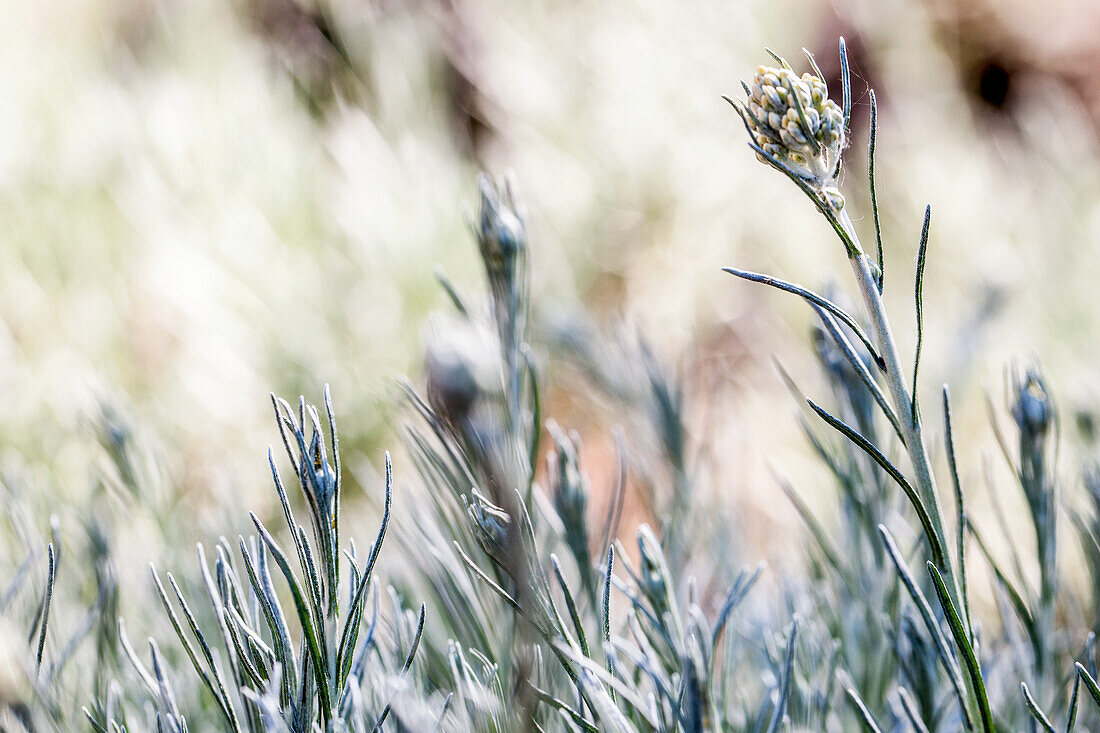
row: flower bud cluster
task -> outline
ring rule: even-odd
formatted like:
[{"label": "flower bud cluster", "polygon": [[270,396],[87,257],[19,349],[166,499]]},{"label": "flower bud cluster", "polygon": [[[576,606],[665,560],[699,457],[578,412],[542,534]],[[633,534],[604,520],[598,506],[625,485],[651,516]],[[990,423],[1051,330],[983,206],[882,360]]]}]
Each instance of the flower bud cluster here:
[{"label": "flower bud cluster", "polygon": [[758,66],[751,86],[745,85],[748,96],[741,110],[755,141],[767,155],[788,166],[800,176],[820,188],[834,185],[840,157],[845,141],[845,124],[842,109],[829,98],[826,83],[817,76],[806,72],[800,77],[789,68]]}]

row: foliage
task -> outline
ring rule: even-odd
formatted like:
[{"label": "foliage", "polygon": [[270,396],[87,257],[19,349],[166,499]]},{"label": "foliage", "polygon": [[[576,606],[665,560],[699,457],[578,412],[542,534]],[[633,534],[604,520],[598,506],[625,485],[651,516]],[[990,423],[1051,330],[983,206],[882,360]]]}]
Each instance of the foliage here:
[{"label": "foliage", "polygon": [[[618,477],[596,522],[597,497],[584,469],[581,436],[544,415],[540,366],[530,327],[531,252],[525,216],[512,183],[479,179],[481,206],[474,228],[487,283],[486,297],[467,298],[443,275],[439,278],[453,308],[434,322],[427,347],[425,388],[403,383],[409,475],[396,484],[387,454],[381,522],[362,552],[341,514],[344,469],[333,401],[326,387],[323,408],[271,398],[292,481],[285,483],[273,450],[267,454],[283,527],[252,514],[248,533],[198,546],[196,572],[152,570],[147,594],[119,582],[113,526],[98,505],[123,502],[140,508],[168,544],[176,542],[175,513],[154,458],[142,451],[119,414],[105,408],[97,420],[105,469],[80,533],[65,538],[56,519],[41,537],[40,507],[15,474],[4,476],[9,576],[0,593],[0,711],[3,729],[198,730],[708,731],[853,730],[1086,730],[1100,723],[1096,597],[1076,597],[1059,573],[1058,546],[1077,539],[1094,586],[1100,575],[1100,478],[1086,473],[1087,502],[1069,502],[1056,466],[1058,416],[1045,380],[1036,368],[1014,370],[1007,381],[1013,433],[993,429],[1027,508],[1033,555],[1026,553],[1000,508],[976,514],[958,473],[949,391],[941,391],[946,468],[937,477],[916,378],[923,344],[923,274],[929,248],[930,210],[925,211],[915,272],[916,348],[910,375],[905,371],[883,299],[886,280],[874,180],[875,102],[868,159],[875,255],[865,252],[840,187],[850,127],[851,94],[841,40],[842,100],[831,102],[819,69],[798,77],[786,61],[759,69],[745,103],[736,102],[758,159],[785,174],[809,197],[843,244],[864,309],[862,318],[829,297],[777,278],[729,267],[729,274],[801,297],[815,312],[814,351],[831,393],[830,406],[808,399],[801,427],[837,492],[837,521],[822,520],[781,474],[776,479],[807,525],[806,566],[783,574],[774,594],[754,587],[766,571],[741,567],[729,529],[709,521],[689,443],[686,388],[641,337],[570,326],[554,334],[547,344],[574,361],[623,416],[624,434],[645,434],[652,449],[637,457],[619,440]],[[654,522],[639,524],[629,550],[618,538],[631,472]],[[983,618],[976,610],[970,570],[979,566],[991,574],[999,619]],[[130,642],[124,615],[150,635],[146,653]],[[388,585],[380,576],[382,551],[401,555]],[[404,491],[415,511],[393,512],[393,492]],[[954,518],[946,513],[939,485],[950,485]]]}]

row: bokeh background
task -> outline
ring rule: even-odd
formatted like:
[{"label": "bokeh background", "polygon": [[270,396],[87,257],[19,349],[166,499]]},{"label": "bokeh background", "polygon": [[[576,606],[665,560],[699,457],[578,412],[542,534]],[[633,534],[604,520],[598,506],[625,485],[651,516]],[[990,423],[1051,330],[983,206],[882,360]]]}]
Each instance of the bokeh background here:
[{"label": "bokeh background", "polygon": [[[912,350],[913,269],[923,207],[932,204],[922,388],[931,394],[949,380],[958,401],[964,477],[978,476],[991,446],[984,395],[1002,410],[1005,366],[1018,358],[1042,363],[1071,432],[1075,414],[1100,403],[1100,311],[1095,304],[1100,272],[1100,39],[1100,6],[1087,0],[856,0],[851,2],[587,0],[44,0],[3,3],[0,42],[0,444],[5,470],[26,475],[43,503],[62,507],[91,491],[88,467],[108,425],[145,435],[193,537],[271,498],[263,451],[275,439],[267,392],[319,399],[323,383],[332,383],[353,482],[375,499],[382,450],[398,446],[395,379],[406,374],[419,383],[427,315],[446,303],[432,271],[439,264],[459,287],[476,293],[482,278],[466,214],[476,204],[476,171],[513,172],[529,211],[535,333],[549,333],[583,305],[597,321],[643,328],[662,360],[686,376],[695,447],[708,469],[708,487],[763,547],[775,527],[798,528],[797,516],[777,495],[769,461],[812,491],[828,481],[804,447],[791,399],[773,367],[778,359],[809,393],[821,386],[807,347],[812,314],[801,303],[724,276],[723,264],[767,271],[814,288],[848,285],[844,253],[798,191],[753,160],[740,121],[720,96],[736,94],[770,47],[794,60],[806,45],[828,74],[837,74],[836,37],[848,37],[854,70],[855,121],[845,189],[856,224],[871,242],[865,178],[868,84],[881,99],[877,178],[886,242],[887,299],[905,353]],[[576,393],[567,368],[547,384],[551,414],[584,434],[594,486],[607,484],[615,414],[609,405]]]}]

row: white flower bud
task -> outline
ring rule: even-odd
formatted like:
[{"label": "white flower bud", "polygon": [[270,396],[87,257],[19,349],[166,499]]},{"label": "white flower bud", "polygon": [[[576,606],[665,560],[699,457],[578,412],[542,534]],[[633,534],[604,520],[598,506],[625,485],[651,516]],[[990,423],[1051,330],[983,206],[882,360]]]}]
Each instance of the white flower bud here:
[{"label": "white flower bud", "polygon": [[[843,198],[836,189],[836,179],[845,139],[843,112],[837,104],[828,98],[828,90],[824,81],[809,72],[799,76],[788,68],[758,66],[751,85],[745,85],[748,98],[737,107],[745,120],[755,143],[769,156],[812,186],[833,206],[843,207]],[[769,163],[764,156],[757,156]]]}]

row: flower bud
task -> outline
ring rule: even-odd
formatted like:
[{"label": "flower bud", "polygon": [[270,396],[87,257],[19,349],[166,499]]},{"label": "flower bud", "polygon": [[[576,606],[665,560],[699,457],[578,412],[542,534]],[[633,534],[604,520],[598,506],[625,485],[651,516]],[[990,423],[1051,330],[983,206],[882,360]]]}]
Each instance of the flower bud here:
[{"label": "flower bud", "polygon": [[1053,418],[1053,406],[1041,376],[1034,370],[1030,370],[1015,384],[1015,399],[1012,409],[1013,417],[1019,428],[1022,436],[1035,439],[1045,437]]},{"label": "flower bud", "polygon": [[555,445],[555,451],[548,456],[550,488],[556,510],[566,526],[584,526],[588,492],[587,481],[580,468],[578,456],[579,436],[575,433],[568,435],[552,421],[547,425]]},{"label": "flower bud", "polygon": [[518,255],[525,251],[527,244],[526,233],[523,217],[514,199],[511,185],[507,182],[501,187],[494,186],[488,177],[483,174],[477,178],[481,196],[481,202],[477,233],[482,255],[487,269],[491,273],[498,271],[503,274],[508,271]]},{"label": "flower bud", "polygon": [[799,76],[784,63],[783,67],[758,66],[751,85],[744,85],[747,95],[745,102],[734,105],[745,121],[753,139],[763,152],[759,157],[765,162],[770,162],[763,156],[769,156],[818,190],[831,208],[843,208],[844,200],[835,186],[841,153],[845,144],[845,121],[841,108],[829,98],[826,83],[815,74],[805,73]]},{"label": "flower bud", "polygon": [[583,572],[591,567],[591,560],[586,516],[589,490],[587,478],[581,470],[578,456],[580,445],[579,436],[575,433],[567,435],[552,419],[547,425],[555,447],[547,456],[549,486],[555,509],[562,522],[566,543]]},{"label": "flower bud", "polygon": [[308,468],[313,472],[313,480],[312,485],[316,492],[316,500],[319,506],[326,514],[331,512],[336,488],[336,474],[325,454],[323,443],[320,432],[314,432],[309,446],[308,459]]},{"label": "flower bud", "polygon": [[653,605],[653,609],[660,615],[672,608],[671,594],[673,589],[670,587],[667,564],[661,545],[653,531],[648,525],[644,524],[638,528],[637,535],[640,560],[639,582],[643,591]]},{"label": "flower bud", "polygon": [[461,424],[487,392],[491,391],[494,377],[498,380],[494,346],[490,335],[467,319],[437,319],[431,328],[426,349],[426,384],[428,401],[434,411],[453,425]]}]

